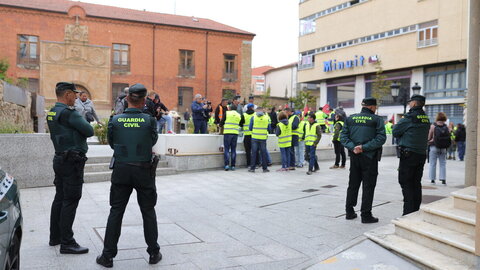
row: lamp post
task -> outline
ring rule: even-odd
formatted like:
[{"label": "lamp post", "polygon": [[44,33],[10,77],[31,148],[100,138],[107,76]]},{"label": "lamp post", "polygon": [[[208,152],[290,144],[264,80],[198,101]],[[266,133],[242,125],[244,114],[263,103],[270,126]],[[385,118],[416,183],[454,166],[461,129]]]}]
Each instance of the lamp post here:
[{"label": "lamp post", "polygon": [[[395,81],[390,85],[391,90],[391,94],[395,101],[398,98],[401,103],[403,104],[404,110],[403,114],[406,114],[407,101],[409,100],[409,93],[408,88],[402,87],[401,84]],[[419,86],[417,82],[416,82],[414,86],[412,86],[412,91],[413,95],[420,94],[421,86]]]}]

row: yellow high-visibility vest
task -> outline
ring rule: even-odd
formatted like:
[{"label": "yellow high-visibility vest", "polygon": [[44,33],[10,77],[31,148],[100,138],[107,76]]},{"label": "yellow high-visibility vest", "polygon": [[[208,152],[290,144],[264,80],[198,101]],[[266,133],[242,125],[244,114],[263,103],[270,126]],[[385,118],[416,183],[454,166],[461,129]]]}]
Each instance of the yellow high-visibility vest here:
[{"label": "yellow high-visibility vest", "polygon": [[286,125],[285,124],[280,122],[279,124],[278,122],[278,127],[279,127],[281,132],[278,138],[278,145],[280,148],[284,148],[291,147],[292,145],[292,135],[291,126],[290,124]]},{"label": "yellow high-visibility vest", "polygon": [[244,135],[246,136],[248,135],[252,135],[252,131],[249,130],[249,128],[250,122],[252,118],[255,114],[254,113],[252,114],[248,114],[244,113],[245,123],[243,127]]},{"label": "yellow high-visibility vest", "polygon": [[224,134],[234,134],[238,135],[240,129],[239,124],[241,120],[241,115],[237,112],[231,110],[226,112],[226,117],[224,125]]},{"label": "yellow high-visibility vest", "polygon": [[308,123],[306,126],[305,137],[305,145],[308,146],[313,146],[314,143],[317,139],[317,133],[316,135],[317,126],[319,126],[319,124],[318,123],[314,123],[312,124]]},{"label": "yellow high-visibility vest", "polygon": [[265,140],[268,138],[268,130],[269,120],[268,116],[264,115],[260,117],[256,115],[253,118],[253,120],[252,139]]}]

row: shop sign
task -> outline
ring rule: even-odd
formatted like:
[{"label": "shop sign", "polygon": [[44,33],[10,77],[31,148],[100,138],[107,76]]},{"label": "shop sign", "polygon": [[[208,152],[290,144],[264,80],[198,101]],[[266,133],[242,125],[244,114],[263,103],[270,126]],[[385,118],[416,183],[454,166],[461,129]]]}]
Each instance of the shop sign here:
[{"label": "shop sign", "polygon": [[[366,60],[364,56],[359,56],[355,55],[354,59],[343,61],[338,61],[335,59],[323,62],[324,69],[322,70],[325,72],[330,72],[332,71],[348,69],[360,66],[364,66],[366,61],[364,60]],[[374,63],[378,62],[378,57],[379,56],[375,55],[374,56],[370,56],[368,59],[368,63]]]}]

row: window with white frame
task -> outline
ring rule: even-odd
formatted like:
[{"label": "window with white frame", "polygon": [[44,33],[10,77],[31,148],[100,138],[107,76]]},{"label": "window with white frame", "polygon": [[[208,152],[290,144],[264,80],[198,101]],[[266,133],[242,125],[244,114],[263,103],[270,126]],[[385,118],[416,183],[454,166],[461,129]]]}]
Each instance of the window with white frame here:
[{"label": "window with white frame", "polygon": [[467,87],[466,86],[466,67],[464,63],[460,64],[456,64],[443,66],[439,66],[425,69],[425,87],[424,91],[427,98],[441,98],[464,97],[466,94]]},{"label": "window with white frame", "polygon": [[418,38],[417,47],[420,48],[426,47],[433,46],[438,44],[438,22],[439,21],[436,20],[428,22],[420,24],[419,23],[418,32]]},{"label": "window with white frame", "polygon": [[312,33],[314,33],[316,29],[316,24],[315,19],[311,18],[308,18],[300,20],[300,36]]},{"label": "window with white frame", "polygon": [[312,52],[308,52],[304,54],[300,54],[299,69],[304,69],[313,68],[315,64],[315,57],[313,53]]}]

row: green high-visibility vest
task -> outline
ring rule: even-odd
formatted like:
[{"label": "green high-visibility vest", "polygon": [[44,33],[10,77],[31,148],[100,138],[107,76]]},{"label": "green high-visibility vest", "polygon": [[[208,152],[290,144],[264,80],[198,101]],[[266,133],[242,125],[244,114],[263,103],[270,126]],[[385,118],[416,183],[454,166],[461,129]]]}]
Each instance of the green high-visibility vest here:
[{"label": "green high-visibility vest", "polygon": [[300,121],[298,129],[297,129],[299,133],[299,141],[303,141],[304,140],[303,137],[305,131],[304,130],[305,126],[307,123],[307,121],[303,120],[305,121]]},{"label": "green high-visibility vest", "polygon": [[292,131],[292,135],[300,136],[299,130],[298,126],[297,129],[293,130],[293,123],[295,119],[295,118],[299,119],[298,116],[294,115],[295,116],[290,117],[288,121],[290,128]]},{"label": "green high-visibility vest", "polygon": [[278,145],[280,148],[284,148],[291,147],[292,145],[292,132],[290,124],[288,125],[286,125],[280,122],[278,125],[278,128],[279,126],[281,132],[278,138]]},{"label": "green high-visibility vest", "polygon": [[385,125],[385,131],[387,135],[390,134],[390,135],[392,134],[392,130],[393,124],[389,122],[386,124]]},{"label": "green high-visibility vest", "polygon": [[456,137],[455,134],[455,133],[457,129],[456,125],[451,132],[451,140],[454,141]]},{"label": "green high-visibility vest", "polygon": [[239,124],[241,120],[241,116],[238,112],[230,110],[226,112],[226,116],[224,126],[224,134],[234,134],[238,135],[240,129]]},{"label": "green high-visibility vest", "polygon": [[[339,135],[336,140],[339,141],[340,141],[340,137],[341,131],[343,127],[344,123],[343,121],[337,121],[337,123],[341,125],[341,128],[339,132]],[[333,135],[332,137],[332,142],[333,140]]]},{"label": "green high-visibility vest", "polygon": [[326,114],[322,111],[318,111],[314,114],[316,115],[316,120],[319,125],[325,125],[326,121],[325,123],[325,118]]},{"label": "green high-visibility vest", "polygon": [[269,120],[268,116],[264,115],[260,117],[256,115],[253,118],[253,120],[252,139],[265,140],[268,138],[268,130]]},{"label": "green high-visibility vest", "polygon": [[245,112],[244,116],[245,120],[245,123],[243,127],[244,134],[245,136],[250,135],[250,136],[252,135],[252,131],[249,130],[249,128],[250,122],[252,118],[255,114],[254,113],[252,114],[246,114]]},{"label": "green high-visibility vest", "polygon": [[319,123],[315,123],[311,124],[309,122],[306,126],[305,137],[305,145],[309,146],[313,146],[313,145],[317,138],[316,130],[319,125]]}]

